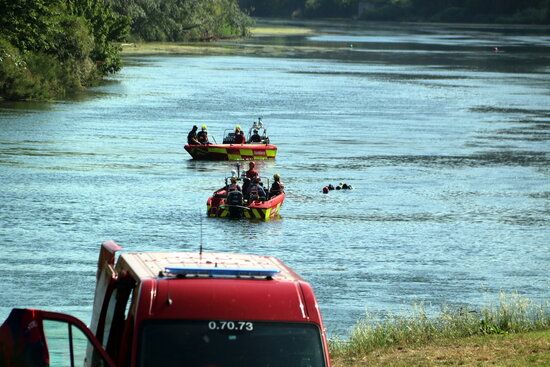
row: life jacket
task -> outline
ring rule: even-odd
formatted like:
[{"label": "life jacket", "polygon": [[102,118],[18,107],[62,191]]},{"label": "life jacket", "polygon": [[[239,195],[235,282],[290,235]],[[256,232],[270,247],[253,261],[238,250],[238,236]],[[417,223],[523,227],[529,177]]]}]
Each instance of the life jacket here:
[{"label": "life jacket", "polygon": [[239,191],[240,191],[240,188],[238,184],[234,183],[235,184],[231,183],[233,184],[228,185],[227,190],[228,192]]},{"label": "life jacket", "polygon": [[255,201],[260,199],[259,193],[260,195],[260,193],[258,184],[253,184],[250,186],[249,195],[249,200],[251,201]]}]

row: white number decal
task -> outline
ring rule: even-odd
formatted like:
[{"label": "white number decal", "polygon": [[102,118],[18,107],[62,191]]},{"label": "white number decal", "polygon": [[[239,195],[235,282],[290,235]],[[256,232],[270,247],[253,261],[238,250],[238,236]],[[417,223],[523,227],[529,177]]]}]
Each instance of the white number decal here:
[{"label": "white number decal", "polygon": [[227,321],[222,320],[218,321],[208,321],[208,329],[213,330],[220,330],[241,331],[253,331],[254,327],[252,322],[240,321]]}]

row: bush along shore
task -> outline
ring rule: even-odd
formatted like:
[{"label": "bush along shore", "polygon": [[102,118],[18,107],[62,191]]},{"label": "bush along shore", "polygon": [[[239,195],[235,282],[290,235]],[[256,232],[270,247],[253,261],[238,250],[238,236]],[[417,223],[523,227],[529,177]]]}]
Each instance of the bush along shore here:
[{"label": "bush along shore", "polygon": [[101,0],[0,0],[0,46],[0,97],[9,100],[44,100],[64,97],[71,92],[96,83],[105,75],[118,71],[121,67],[119,47],[113,43],[125,39],[129,29],[129,19],[112,11],[108,4]]},{"label": "bush along shore", "polygon": [[120,70],[122,66],[121,52],[121,42],[162,41],[187,41],[194,40],[207,41],[222,38],[243,37],[249,35],[249,27],[255,22],[239,9],[236,0],[185,0],[146,0],[0,0],[0,81],[0,100],[49,100],[63,98],[85,87],[97,84],[106,76]]},{"label": "bush along shore", "polygon": [[351,366],[437,366],[459,365],[464,366],[497,365],[532,366],[550,365],[550,307],[548,302],[537,304],[516,294],[509,295],[501,294],[498,304],[476,310],[463,307],[452,309],[445,307],[435,317],[428,317],[422,304],[416,305],[411,315],[397,317],[391,315],[379,321],[368,315],[360,320],[347,338],[334,338],[330,340],[330,352],[334,367]]}]

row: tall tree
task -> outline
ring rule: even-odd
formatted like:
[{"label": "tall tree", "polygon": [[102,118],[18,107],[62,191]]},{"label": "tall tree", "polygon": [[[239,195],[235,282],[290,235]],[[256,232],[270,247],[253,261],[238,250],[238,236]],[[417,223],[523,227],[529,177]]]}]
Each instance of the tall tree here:
[{"label": "tall tree", "polygon": [[110,0],[114,10],[131,18],[131,30],[132,36],[139,40],[152,41],[168,41],[205,40],[214,38],[239,37],[247,35],[249,26],[253,23],[251,18],[241,11],[236,0]]}]

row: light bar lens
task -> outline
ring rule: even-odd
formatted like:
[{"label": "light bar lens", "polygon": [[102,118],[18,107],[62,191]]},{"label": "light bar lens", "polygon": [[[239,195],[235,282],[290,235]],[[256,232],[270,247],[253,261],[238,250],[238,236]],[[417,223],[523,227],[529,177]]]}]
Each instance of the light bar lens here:
[{"label": "light bar lens", "polygon": [[218,276],[233,276],[237,277],[241,276],[258,277],[271,277],[279,273],[281,271],[274,269],[257,269],[235,268],[215,268],[193,267],[166,267],[165,270],[166,273],[177,275],[195,275]]}]

